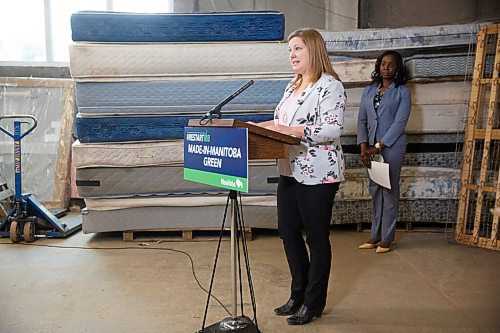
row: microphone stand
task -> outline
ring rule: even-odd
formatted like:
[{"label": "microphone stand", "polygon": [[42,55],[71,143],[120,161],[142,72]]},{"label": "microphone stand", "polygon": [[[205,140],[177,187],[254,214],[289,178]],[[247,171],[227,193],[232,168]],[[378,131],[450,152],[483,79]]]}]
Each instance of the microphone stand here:
[{"label": "microphone stand", "polygon": [[[261,333],[257,325],[255,297],[251,277],[248,251],[245,238],[243,234],[245,229],[244,225],[242,207],[238,200],[237,192],[234,190],[230,190],[223,217],[211,280],[201,329],[195,333]],[[210,299],[212,297],[212,291],[219,254],[223,231],[229,205],[230,201],[231,213],[231,272],[232,310],[229,317],[208,327],[205,327]],[[250,293],[254,318],[253,320],[243,314],[243,303],[242,278],[239,241],[241,241]],[[255,82],[251,80],[236,91],[208,112],[200,119],[199,124],[203,126],[210,122],[215,118],[221,119],[221,108],[249,87]],[[241,304],[241,315],[238,317],[237,310],[238,297],[237,282],[239,275],[239,288]]]},{"label": "microphone stand", "polygon": [[254,83],[254,81],[250,80],[236,91],[229,96],[220,103],[205,114],[199,121],[200,125],[205,125],[209,122],[214,118],[220,119],[222,115],[221,116],[221,111],[222,107],[228,103],[240,94]]}]

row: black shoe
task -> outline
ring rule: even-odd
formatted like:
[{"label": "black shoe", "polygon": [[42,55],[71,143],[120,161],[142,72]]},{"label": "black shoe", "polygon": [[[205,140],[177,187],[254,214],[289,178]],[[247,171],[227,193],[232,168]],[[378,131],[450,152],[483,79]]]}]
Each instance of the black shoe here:
[{"label": "black shoe", "polygon": [[294,314],[298,311],[302,304],[303,303],[292,299],[289,299],[286,304],[283,305],[275,309],[274,308],[274,313],[279,316],[293,315]]},{"label": "black shoe", "polygon": [[287,319],[287,323],[290,325],[302,325],[310,323],[312,321],[317,318],[321,317],[322,313],[322,310],[316,311],[309,309],[306,305],[302,305],[298,311],[293,315],[288,318]]}]

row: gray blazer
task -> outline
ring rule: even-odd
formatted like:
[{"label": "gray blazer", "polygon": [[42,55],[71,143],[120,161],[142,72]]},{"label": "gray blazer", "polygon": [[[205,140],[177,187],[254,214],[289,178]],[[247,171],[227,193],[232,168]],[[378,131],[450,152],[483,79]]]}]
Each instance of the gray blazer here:
[{"label": "gray blazer", "polygon": [[379,89],[379,85],[370,85],[364,89],[361,99],[357,125],[357,144],[366,143],[373,146],[376,142],[381,141],[385,145],[389,147],[396,146],[406,146],[407,140],[405,130],[410,115],[411,105],[411,97],[409,88],[405,85],[401,85],[396,88],[393,82],[385,92],[379,106],[378,112],[375,112],[373,104],[374,97]]}]

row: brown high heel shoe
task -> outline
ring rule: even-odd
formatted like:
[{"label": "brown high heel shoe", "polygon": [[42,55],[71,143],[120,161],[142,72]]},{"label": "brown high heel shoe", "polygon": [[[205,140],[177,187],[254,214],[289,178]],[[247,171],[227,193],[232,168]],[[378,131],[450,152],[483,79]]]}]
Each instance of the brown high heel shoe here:
[{"label": "brown high heel shoe", "polygon": [[377,247],[376,252],[377,254],[381,254],[386,253],[391,251],[390,243],[386,242],[380,242],[379,246]]},{"label": "brown high heel shoe", "polygon": [[369,241],[362,244],[358,246],[358,249],[373,249],[377,247],[380,242],[381,241],[375,241],[369,240]]}]

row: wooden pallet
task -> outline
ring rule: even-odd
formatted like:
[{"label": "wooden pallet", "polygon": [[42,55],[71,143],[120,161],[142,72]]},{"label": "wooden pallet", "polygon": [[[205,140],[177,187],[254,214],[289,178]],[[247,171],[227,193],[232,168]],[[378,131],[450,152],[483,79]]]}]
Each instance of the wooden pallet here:
[{"label": "wooden pallet", "polygon": [[[220,229],[210,228],[205,228],[201,229],[157,229],[131,230],[123,231],[123,240],[126,241],[181,241],[211,241],[218,240],[220,235]],[[252,241],[252,233],[251,228],[245,228],[244,233],[245,240]],[[223,229],[223,236],[226,240],[230,238],[230,229]]]},{"label": "wooden pallet", "polygon": [[[455,235],[457,242],[469,245],[500,250],[499,216],[494,214],[500,207],[500,113],[498,96],[499,92],[498,88],[500,79],[500,23],[483,26],[478,33],[473,79],[469,104],[463,153],[460,194]],[[486,69],[486,58],[495,59],[492,71]]]}]

